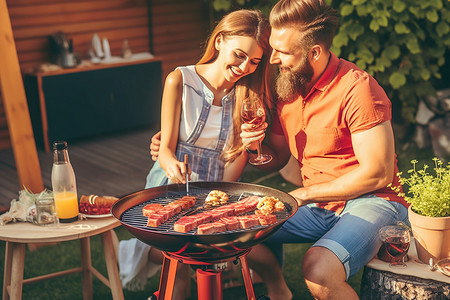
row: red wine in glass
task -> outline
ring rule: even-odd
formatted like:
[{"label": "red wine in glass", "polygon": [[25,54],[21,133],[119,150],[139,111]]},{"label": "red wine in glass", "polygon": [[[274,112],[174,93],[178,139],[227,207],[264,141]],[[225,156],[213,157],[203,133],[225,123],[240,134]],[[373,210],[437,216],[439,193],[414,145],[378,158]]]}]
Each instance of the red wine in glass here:
[{"label": "red wine in glass", "polygon": [[393,237],[387,237],[384,243],[385,243],[386,251],[393,257],[394,257],[395,261],[402,261],[404,256],[406,256],[407,253],[409,249],[410,243],[409,241],[404,241],[406,240],[402,237],[395,236]]},{"label": "red wine in glass", "polygon": [[407,267],[404,263],[404,259],[409,249],[410,243],[410,234],[409,229],[404,226],[398,225],[394,225],[390,226],[385,226],[379,230],[379,234],[380,238],[383,243],[383,245],[378,253],[378,257],[382,260],[390,262],[389,266],[394,267]]},{"label": "red wine in glass", "polygon": [[[265,120],[265,110],[263,106],[261,101],[257,99],[245,99],[242,104],[241,111],[241,117],[243,122],[249,124],[253,125],[253,127],[257,127],[262,124]],[[253,165],[262,165],[267,163],[272,160],[272,156],[265,154],[261,154],[261,141],[258,141],[257,147],[258,155],[250,159],[249,158],[249,163]]]}]

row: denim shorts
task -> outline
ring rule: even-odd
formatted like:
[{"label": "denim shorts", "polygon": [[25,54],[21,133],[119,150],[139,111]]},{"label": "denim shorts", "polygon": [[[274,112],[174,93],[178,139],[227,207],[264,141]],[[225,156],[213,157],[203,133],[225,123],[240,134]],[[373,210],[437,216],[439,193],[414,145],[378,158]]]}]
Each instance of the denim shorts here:
[{"label": "denim shorts", "polygon": [[265,242],[274,252],[280,262],[282,262],[282,243],[302,243],[315,242],[312,247],[324,247],[333,252],[340,260],[344,266],[347,278],[355,274],[375,256],[381,245],[381,241],[378,236],[378,232],[381,227],[395,224],[399,221],[408,224],[407,208],[399,203],[385,200],[372,194],[367,194],[346,202],[346,206],[342,213],[338,215],[332,211],[319,208],[313,203],[299,208],[297,212],[283,224],[281,228],[276,232]]}]

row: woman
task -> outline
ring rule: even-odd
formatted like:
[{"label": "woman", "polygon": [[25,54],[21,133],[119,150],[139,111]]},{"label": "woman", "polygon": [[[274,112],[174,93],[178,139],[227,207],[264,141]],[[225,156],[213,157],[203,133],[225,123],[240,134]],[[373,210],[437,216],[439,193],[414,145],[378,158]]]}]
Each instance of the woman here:
[{"label": "woman", "polygon": [[[188,172],[191,181],[238,181],[247,159],[239,134],[242,122],[240,116],[241,101],[245,98],[262,99],[269,111],[271,107],[270,81],[272,76],[269,60],[271,52],[269,44],[270,27],[268,21],[260,12],[251,10],[239,10],[226,15],[218,24],[208,40],[204,55],[196,65],[179,67],[167,76],[163,93],[161,119],[161,140],[159,156],[147,177],[146,188],[154,187],[171,183],[185,183]],[[148,270],[157,268],[149,268],[149,264],[161,263],[161,252],[135,239],[128,241],[121,241],[119,249],[119,261],[122,283],[127,288],[139,288],[147,281]],[[183,159],[186,153],[189,158],[189,170],[186,169]],[[177,281],[176,288],[181,290],[183,286]],[[122,272],[128,268],[133,274]],[[121,261],[122,256],[128,261]]]}]

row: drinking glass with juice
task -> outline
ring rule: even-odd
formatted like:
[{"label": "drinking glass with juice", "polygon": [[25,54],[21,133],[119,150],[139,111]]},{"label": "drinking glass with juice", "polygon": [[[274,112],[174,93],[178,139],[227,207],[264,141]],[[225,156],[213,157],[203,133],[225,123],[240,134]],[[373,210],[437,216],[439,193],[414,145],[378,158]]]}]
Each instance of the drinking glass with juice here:
[{"label": "drinking glass with juice", "polygon": [[76,218],[78,215],[78,202],[77,195],[73,192],[59,192],[61,193],[56,193],[54,194],[55,206],[56,213],[58,217],[60,220]]}]

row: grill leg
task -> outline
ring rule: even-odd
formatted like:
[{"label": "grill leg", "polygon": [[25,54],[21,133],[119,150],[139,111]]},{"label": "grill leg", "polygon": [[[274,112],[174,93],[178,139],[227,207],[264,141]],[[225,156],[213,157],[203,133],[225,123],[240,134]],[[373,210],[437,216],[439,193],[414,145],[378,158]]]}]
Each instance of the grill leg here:
[{"label": "grill leg", "polygon": [[159,300],[171,300],[172,298],[174,285],[178,262],[177,260],[169,258],[165,256],[164,257],[161,274],[158,297]]},{"label": "grill leg", "polygon": [[240,259],[241,267],[242,272],[245,286],[248,300],[254,300],[255,298],[253,287],[248,265],[246,256],[248,255],[246,254],[245,254],[238,259]]},{"label": "grill leg", "polygon": [[197,269],[197,282],[198,296],[198,300],[223,300],[222,281],[222,271],[216,271],[209,269],[205,270]]},{"label": "grill leg", "polygon": [[241,268],[245,285],[248,300],[255,300],[254,292],[246,256],[249,250],[246,250],[237,257],[224,260],[204,262],[174,255],[163,251],[164,257],[159,288],[159,290],[152,295],[159,300],[171,300],[172,298],[178,264],[181,263],[198,266],[196,273],[197,275],[197,284],[198,300],[223,300],[222,270],[213,268],[213,264],[239,259],[241,263]]}]

